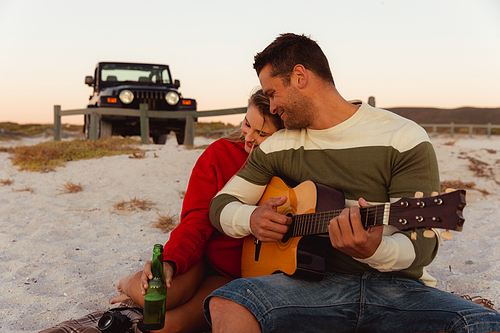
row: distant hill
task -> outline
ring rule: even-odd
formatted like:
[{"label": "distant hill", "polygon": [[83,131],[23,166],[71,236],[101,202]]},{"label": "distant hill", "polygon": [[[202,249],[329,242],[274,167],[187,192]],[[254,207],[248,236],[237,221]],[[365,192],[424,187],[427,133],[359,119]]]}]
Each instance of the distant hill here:
[{"label": "distant hill", "polygon": [[422,107],[396,107],[392,108],[384,108],[420,124],[448,124],[452,122],[459,124],[486,124],[490,122],[495,125],[500,125],[500,108],[486,108],[464,107],[453,109],[430,108]]}]

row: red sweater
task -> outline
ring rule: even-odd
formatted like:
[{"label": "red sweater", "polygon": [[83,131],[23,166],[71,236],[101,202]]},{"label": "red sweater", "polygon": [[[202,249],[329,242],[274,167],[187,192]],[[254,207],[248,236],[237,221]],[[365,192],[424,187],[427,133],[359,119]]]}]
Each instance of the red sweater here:
[{"label": "red sweater", "polygon": [[241,254],[243,239],[235,239],[222,234],[213,227],[209,219],[209,203],[216,194],[246,162],[248,155],[245,150],[243,143],[234,143],[221,139],[211,144],[198,159],[192,171],[187,190],[184,198],[180,224],[171,232],[170,237],[164,248],[164,261],[173,261],[177,266],[176,275],[182,274],[194,266],[201,258],[204,252],[212,265],[222,272],[237,277],[241,277]]}]

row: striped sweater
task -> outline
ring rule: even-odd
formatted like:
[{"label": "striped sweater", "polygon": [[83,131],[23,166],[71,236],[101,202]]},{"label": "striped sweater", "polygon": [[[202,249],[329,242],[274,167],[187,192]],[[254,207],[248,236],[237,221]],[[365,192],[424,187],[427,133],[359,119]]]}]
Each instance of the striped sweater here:
[{"label": "striped sweater", "polygon": [[[325,130],[281,130],[265,141],[252,153],[246,165],[211,201],[210,218],[213,226],[227,235],[238,238],[251,234],[249,223],[251,215],[271,178],[276,175],[294,186],[305,180],[310,180],[344,191],[347,207],[357,204],[357,199],[362,197],[372,204],[396,201],[403,196],[412,197],[416,191],[423,191],[425,196],[430,196],[433,191],[439,191],[439,175],[436,156],[426,132],[417,124],[390,112],[372,107],[364,102],[355,114],[341,124]],[[384,226],[384,236],[376,252],[368,259],[355,259],[329,246],[326,250],[326,270],[343,273],[357,273],[367,271],[388,272],[421,279],[429,285],[435,285],[435,280],[426,273],[424,268],[431,263],[436,254],[439,243],[438,237],[429,239],[422,236],[423,230],[417,230],[417,240],[410,239],[410,231],[400,231],[392,226]]]}]

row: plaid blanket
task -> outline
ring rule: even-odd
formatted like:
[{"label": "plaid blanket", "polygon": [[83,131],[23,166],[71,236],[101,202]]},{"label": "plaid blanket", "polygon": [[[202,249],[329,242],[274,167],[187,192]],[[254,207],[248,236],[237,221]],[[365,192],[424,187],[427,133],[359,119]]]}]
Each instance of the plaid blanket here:
[{"label": "plaid blanket", "polygon": [[121,303],[116,307],[103,311],[98,311],[88,314],[81,318],[68,320],[58,324],[51,328],[38,332],[41,333],[102,333],[98,328],[98,321],[107,311],[115,309],[130,319],[132,323],[132,327],[130,331],[136,333],[149,332],[142,327],[141,327],[143,316],[142,309],[139,305],[134,303],[130,298]]},{"label": "plaid blanket", "polygon": [[[60,323],[53,327],[39,332],[40,333],[102,333],[98,328],[98,320],[108,311],[114,309],[120,309],[119,311],[130,319],[132,323],[132,327],[131,332],[138,333],[144,333],[149,331],[142,327],[142,322],[143,316],[141,307],[130,299],[127,299],[114,308],[104,311],[99,311],[93,312],[79,319],[73,319]],[[457,295],[459,296],[481,305],[495,311],[493,302],[478,296],[471,297],[467,295]]]}]

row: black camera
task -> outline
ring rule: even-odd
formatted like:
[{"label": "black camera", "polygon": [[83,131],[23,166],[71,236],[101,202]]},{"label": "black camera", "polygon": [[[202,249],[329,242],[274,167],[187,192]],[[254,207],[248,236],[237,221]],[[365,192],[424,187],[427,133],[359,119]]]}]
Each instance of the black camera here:
[{"label": "black camera", "polygon": [[132,323],[130,319],[125,315],[121,314],[120,312],[115,310],[105,312],[98,322],[98,328],[101,332],[112,333],[122,333],[131,332]]}]

